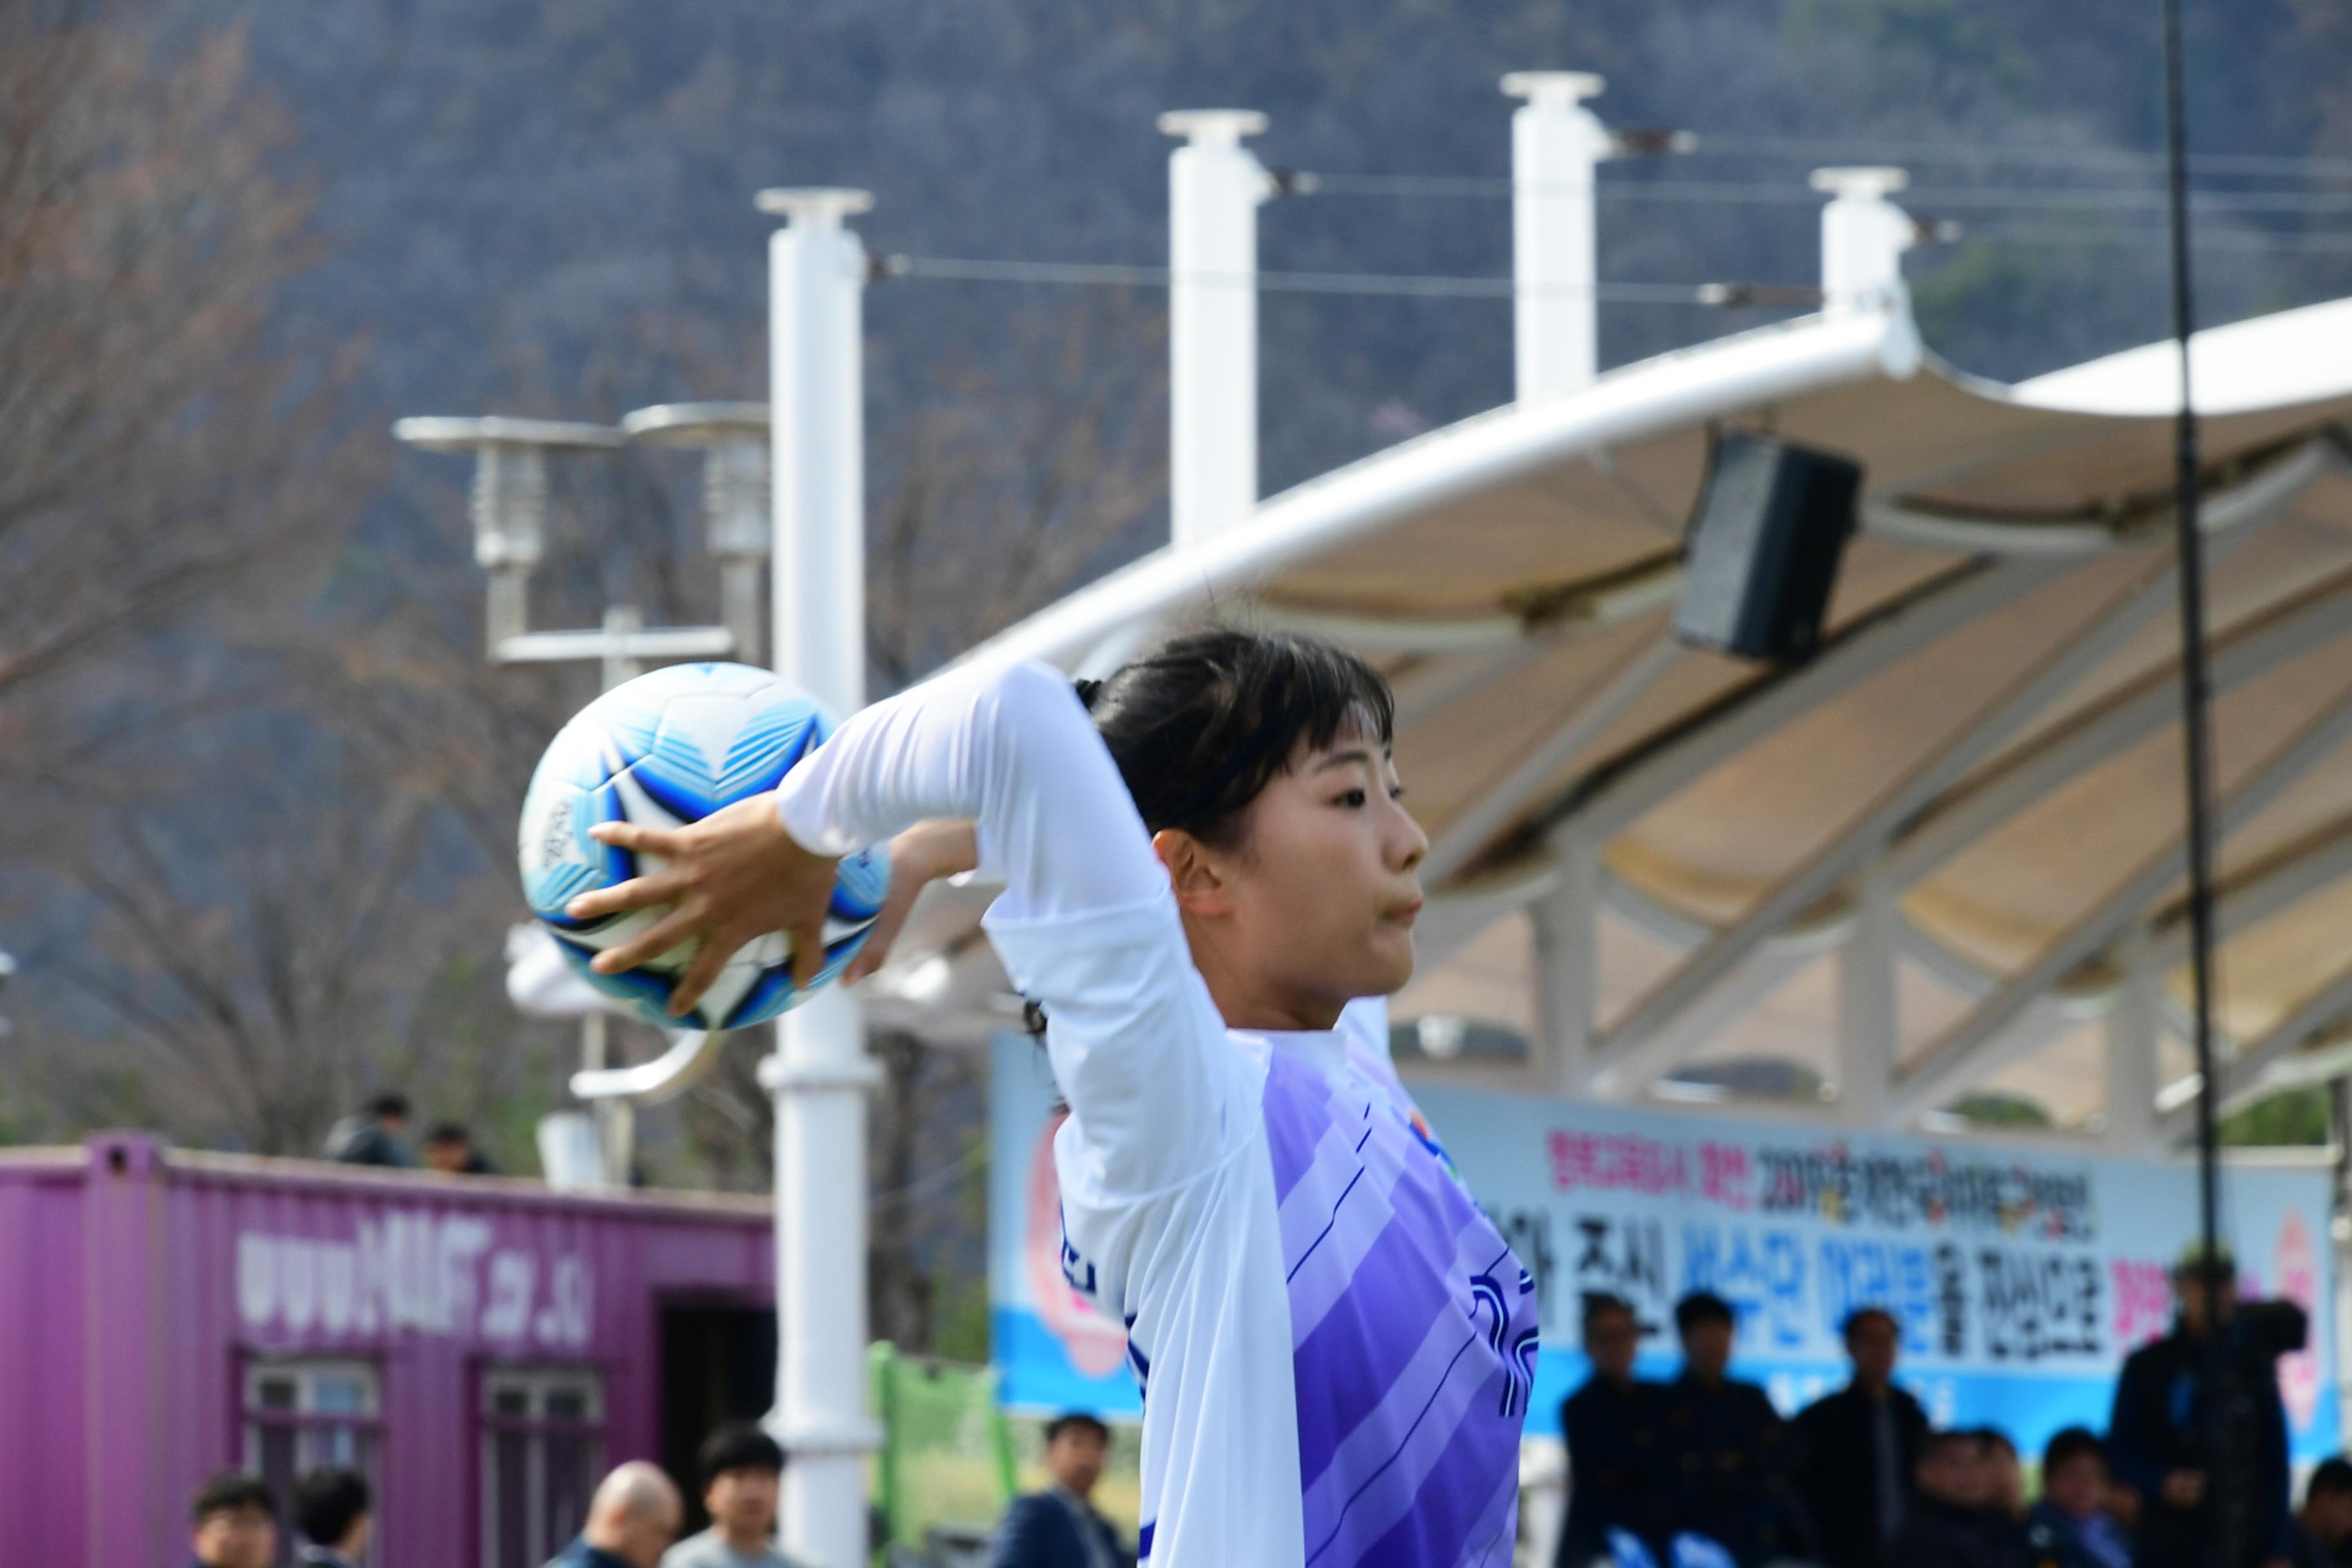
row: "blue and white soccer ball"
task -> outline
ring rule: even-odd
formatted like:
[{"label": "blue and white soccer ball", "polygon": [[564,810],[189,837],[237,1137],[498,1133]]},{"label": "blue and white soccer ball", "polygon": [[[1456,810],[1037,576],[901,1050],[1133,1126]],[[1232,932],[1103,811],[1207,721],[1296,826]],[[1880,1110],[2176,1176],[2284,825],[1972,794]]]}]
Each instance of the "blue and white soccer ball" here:
[{"label": "blue and white soccer ball", "polygon": [[[671,994],[699,945],[690,941],[628,972],[604,976],[588,967],[595,953],[626,941],[661,918],[667,906],[582,921],[563,913],[572,898],[658,868],[661,861],[594,841],[587,830],[599,822],[625,821],[670,827],[690,823],[730,804],[773,789],[792,767],[829,736],[835,722],[812,697],[768,671],[733,663],[701,663],[657,668],[604,693],[559,731],[536,769],[522,811],[518,849],[528,905],[582,977],[649,1022],[667,1028],[736,1029],[773,1017],[804,999],[793,979],[787,941],[780,932],[760,937],[735,954],[694,1009],[680,1018],[667,1014]],[[841,861],[826,926],[821,985],[835,978],[861,948],[884,900],[888,872],[887,857],[868,849]]]}]

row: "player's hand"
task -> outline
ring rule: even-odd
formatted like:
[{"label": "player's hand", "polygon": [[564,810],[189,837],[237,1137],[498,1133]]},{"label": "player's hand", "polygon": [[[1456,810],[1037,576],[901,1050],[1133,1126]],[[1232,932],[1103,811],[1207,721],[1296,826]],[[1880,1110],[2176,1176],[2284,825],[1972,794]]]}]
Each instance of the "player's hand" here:
[{"label": "player's hand", "polygon": [[2202,1471],[2183,1468],[2168,1472],[2164,1478],[2161,1488],[2162,1496],[2167,1503],[2176,1508],[2194,1508],[2202,1501],[2206,1486],[2206,1477]]},{"label": "player's hand", "polygon": [[974,869],[979,862],[974,824],[965,820],[934,819],[911,826],[892,841],[890,847],[890,877],[885,901],[856,957],[843,973],[844,984],[853,984],[881,968],[920,892],[929,882]]},{"label": "player's hand", "polygon": [[668,862],[661,868],[613,887],[582,894],[566,904],[566,913],[575,919],[590,919],[665,904],[675,906],[645,931],[598,954],[591,965],[600,973],[620,973],[698,937],[701,946],[670,996],[669,1012],[682,1016],[699,1000],[730,957],[751,940],[773,931],[787,933],[795,984],[813,985],[824,963],[824,926],[834,889],[837,859],[808,851],[785,831],[771,793],[742,799],[682,828],[666,829],[631,823],[600,823],[589,830],[598,841]]}]

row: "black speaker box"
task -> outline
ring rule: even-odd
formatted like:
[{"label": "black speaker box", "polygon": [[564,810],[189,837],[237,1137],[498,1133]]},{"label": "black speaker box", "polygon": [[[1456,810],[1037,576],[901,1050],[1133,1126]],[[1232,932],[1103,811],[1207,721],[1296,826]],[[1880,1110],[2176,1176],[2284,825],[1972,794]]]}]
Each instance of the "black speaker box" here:
[{"label": "black speaker box", "polygon": [[1681,640],[1751,658],[1784,663],[1808,658],[1814,647],[1845,542],[1853,530],[1863,468],[1834,454],[1753,435],[1724,433],[1714,441],[1707,475],[1685,541],[1685,575],[1675,630]]}]

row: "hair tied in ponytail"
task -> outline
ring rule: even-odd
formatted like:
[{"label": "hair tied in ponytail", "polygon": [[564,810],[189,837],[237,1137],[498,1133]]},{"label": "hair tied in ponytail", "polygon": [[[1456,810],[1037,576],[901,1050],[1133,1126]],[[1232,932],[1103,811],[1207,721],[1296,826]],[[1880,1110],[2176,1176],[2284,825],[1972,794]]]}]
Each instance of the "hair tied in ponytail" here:
[{"label": "hair tied in ponytail", "polygon": [[1098,679],[1082,678],[1073,681],[1073,688],[1083,707],[1091,711],[1104,683]]}]

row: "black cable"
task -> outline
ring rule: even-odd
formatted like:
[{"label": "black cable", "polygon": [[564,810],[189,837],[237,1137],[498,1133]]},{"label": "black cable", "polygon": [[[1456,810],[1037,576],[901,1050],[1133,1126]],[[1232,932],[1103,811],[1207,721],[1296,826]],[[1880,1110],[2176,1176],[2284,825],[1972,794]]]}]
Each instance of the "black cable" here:
[{"label": "black cable", "polygon": [[2225,1364],[2221,1304],[2217,1075],[2212,1039],[2213,923],[2210,679],[2205,641],[2204,568],[2200,516],[2200,431],[2192,396],[2190,346],[2194,329],[2180,0],[2161,0],[2172,321],[2179,363],[2180,395],[2175,427],[2176,515],[2181,658],[2193,1038],[2199,1082],[2196,1114],[2200,1246],[2188,1284],[2204,1296],[2201,1395],[2209,1560],[2219,1568],[2238,1568],[2245,1562],[2251,1500],[2241,1479],[2245,1466],[2231,1441],[2231,1368]]}]

